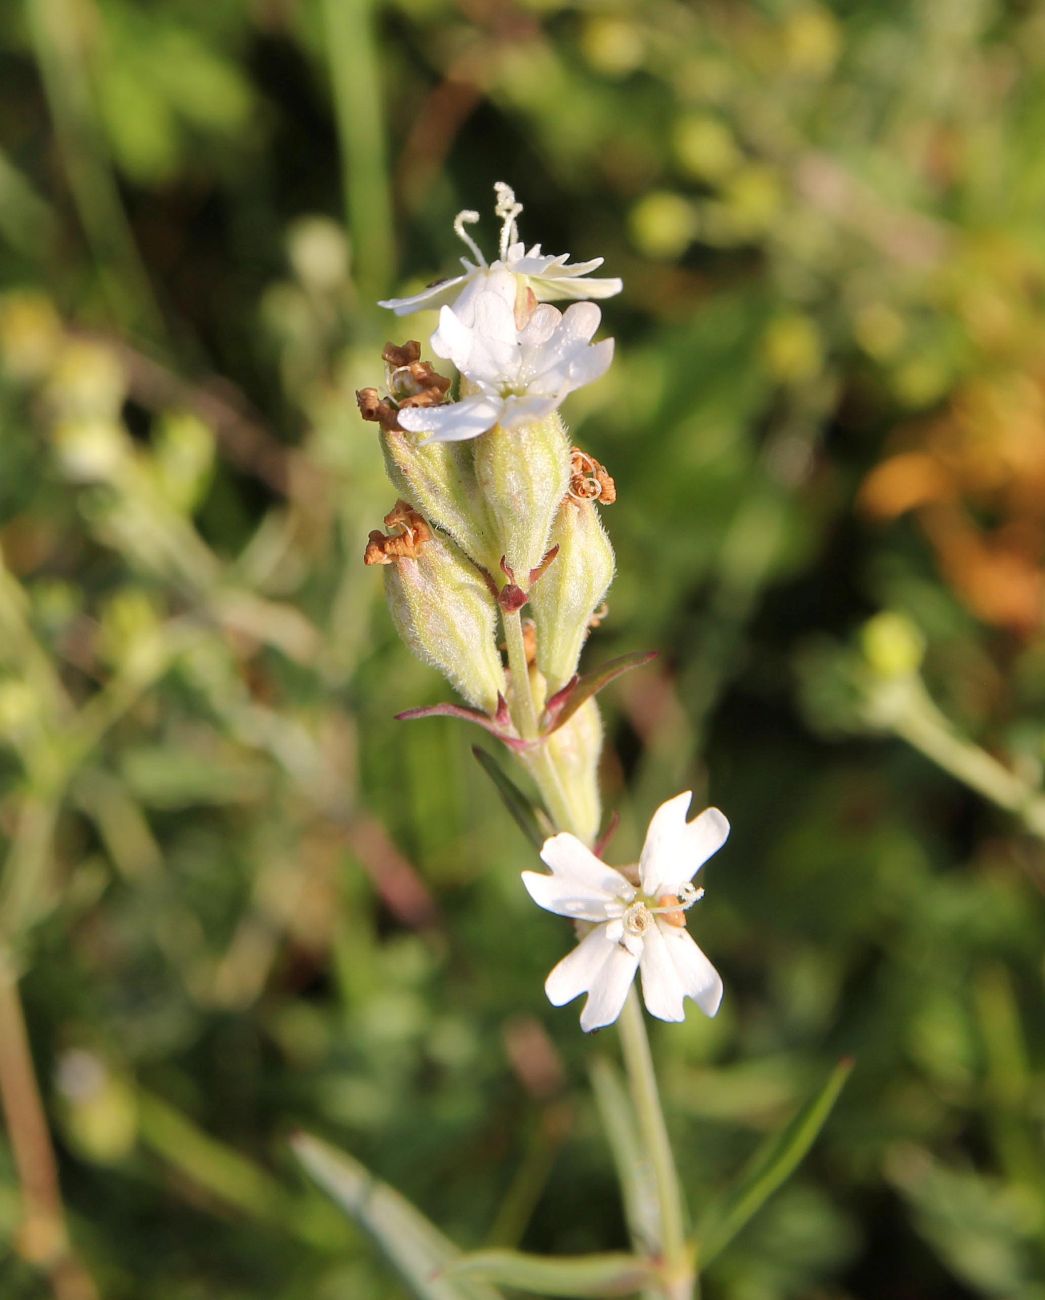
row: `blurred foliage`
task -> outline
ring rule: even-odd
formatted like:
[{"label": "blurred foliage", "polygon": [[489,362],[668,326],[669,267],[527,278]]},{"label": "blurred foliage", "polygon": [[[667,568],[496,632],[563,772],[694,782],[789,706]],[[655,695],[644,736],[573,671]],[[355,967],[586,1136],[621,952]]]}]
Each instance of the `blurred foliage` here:
[{"label": "blurred foliage", "polygon": [[[516,875],[533,860],[452,722],[392,723],[396,710],[440,699],[439,684],[394,641],[377,580],[358,563],[367,534],[391,503],[373,436],[356,416],[353,389],[380,379],[380,344],[398,328],[370,299],[444,275],[458,256],[450,220],[460,207],[488,208],[491,181],[503,177],[521,193],[523,237],[582,258],[602,254],[627,287],[604,313],[619,356],[608,378],[571,400],[577,437],[614,473],[621,499],[608,518],[621,569],[589,662],[653,645],[663,659],[608,693],[607,801],[624,815],[614,852],[626,860],[652,807],[688,784],[727,810],[735,827],[695,923],[728,988],[721,1016],[655,1030],[680,1167],[697,1208],[793,1112],[840,1054],[856,1056],[853,1077],[811,1159],[711,1266],[707,1298],[1045,1296],[1042,763],[1045,759],[1045,153],[1045,7],[977,0],[511,3],[434,0],[137,4],[129,0],[26,0],[0,27],[0,813],[3,957],[16,961],[76,1243],[106,1299],[401,1297],[391,1273],[296,1170],[285,1140],[296,1125],[323,1134],[412,1198],[461,1244],[567,1252],[625,1244],[609,1154],[594,1117],[575,1014],[546,1006],[540,984],[567,936],[528,902]],[[40,1296],[42,1280],[17,1251],[18,1187],[7,1146],[0,1146],[0,1290],[12,1300]]]}]

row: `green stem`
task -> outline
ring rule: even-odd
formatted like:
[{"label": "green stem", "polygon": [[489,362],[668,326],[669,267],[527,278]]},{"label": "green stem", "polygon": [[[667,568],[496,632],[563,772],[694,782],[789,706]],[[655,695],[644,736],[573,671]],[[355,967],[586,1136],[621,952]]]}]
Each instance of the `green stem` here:
[{"label": "green stem", "polygon": [[520,735],[529,741],[538,737],[538,722],[537,707],[533,695],[525,648],[521,617],[519,611],[509,612],[502,611],[502,617],[512,684],[513,720]]},{"label": "green stem", "polygon": [[[642,1010],[634,986],[629,993],[619,1021],[623,1055],[632,1099],[645,1148],[649,1153],[657,1191],[660,1245],[663,1259],[662,1289],[664,1300],[692,1300],[698,1293],[692,1254],[686,1239],[684,1203],[662,1108]],[[537,707],[527,664],[520,616],[517,612],[503,615],[513,699],[513,719],[520,734],[530,740],[538,735]],[[539,745],[523,760],[534,777],[553,822],[559,829],[575,831],[580,821],[572,807],[568,784],[563,782],[547,746]]]},{"label": "green stem", "polygon": [[18,1251],[47,1276],[55,1300],[98,1300],[97,1288],[69,1242],[55,1153],[33,1063],[17,978],[8,950],[0,948],[0,1108],[3,1112],[22,1197],[23,1219],[17,1241]]},{"label": "green stem", "polygon": [[393,252],[391,207],[383,126],[384,117],[378,75],[379,61],[374,33],[374,0],[321,0],[341,155],[343,188],[349,230],[352,238],[353,272],[361,297],[369,301],[392,281]]},{"label": "green stem", "polygon": [[96,260],[99,277],[114,314],[123,326],[142,329],[156,339],[164,334],[163,322],[122,203],[104,131],[99,121],[89,65],[86,32],[102,18],[90,5],[69,0],[31,0],[27,7],[30,34],[54,122],[56,135],[74,204],[87,240]]},{"label": "green stem", "polygon": [[999,762],[990,754],[958,733],[950,721],[936,706],[919,679],[902,682],[886,702],[883,712],[887,723],[896,734],[949,774],[990,801],[1019,818],[1030,832],[1045,840],[1045,796]]},{"label": "green stem", "polygon": [[[512,707],[513,721],[520,735],[526,739],[536,739],[539,734],[539,714],[527,661],[520,613],[502,613],[512,687]],[[567,787],[546,744],[539,744],[530,752],[521,756],[521,760],[538,786],[544,804],[555,826],[576,833],[582,820],[575,814]]]},{"label": "green stem", "polygon": [[696,1293],[692,1256],[686,1239],[684,1203],[659,1095],[644,1017],[636,990],[631,987],[619,1020],[621,1043],[632,1099],[645,1147],[652,1166],[658,1199],[665,1296],[672,1300],[689,1300]]}]

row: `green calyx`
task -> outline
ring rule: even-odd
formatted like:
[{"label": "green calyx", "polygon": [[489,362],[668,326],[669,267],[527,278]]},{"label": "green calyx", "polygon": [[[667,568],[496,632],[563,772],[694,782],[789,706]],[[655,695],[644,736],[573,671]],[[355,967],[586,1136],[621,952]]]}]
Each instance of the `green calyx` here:
[{"label": "green calyx", "polygon": [[588,634],[591,617],[601,603],[613,579],[615,568],[614,552],[593,502],[566,497],[558,510],[548,542],[549,546],[558,546],[557,556],[530,592],[530,606],[537,625],[537,663],[551,693],[558,691],[576,672],[582,648]]},{"label": "green calyx", "polygon": [[500,548],[498,559],[503,556],[519,580],[538,567],[550,546],[549,537],[557,509],[568,488],[570,460],[569,444],[559,415],[554,413],[545,419],[507,430],[496,426],[473,441],[474,475]]},{"label": "green calyx", "polygon": [[388,476],[399,495],[413,502],[429,521],[451,537],[472,561],[490,572],[496,572],[503,550],[477,483],[471,443],[419,441],[416,435],[399,430],[382,430],[381,443]]},{"label": "green calyx", "polygon": [[420,549],[416,558],[401,557],[385,568],[386,595],[393,621],[402,639],[416,656],[442,673],[469,704],[491,715],[497,711],[498,698],[506,693],[506,680],[496,639],[497,607],[483,578],[474,565],[449,538],[435,533]]}]

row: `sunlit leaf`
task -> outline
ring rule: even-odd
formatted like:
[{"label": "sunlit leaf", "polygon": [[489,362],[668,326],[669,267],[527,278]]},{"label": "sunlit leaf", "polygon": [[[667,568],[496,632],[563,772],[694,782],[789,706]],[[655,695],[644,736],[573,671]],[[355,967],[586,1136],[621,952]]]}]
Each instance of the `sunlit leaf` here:
[{"label": "sunlit leaf", "polygon": [[293,1150],[310,1176],[328,1193],[354,1221],[370,1234],[419,1300],[499,1300],[499,1293],[480,1280],[466,1277],[450,1279],[445,1270],[460,1257],[457,1248],[397,1191],[373,1177],[362,1164],[308,1134],[296,1134],[291,1141]]},{"label": "sunlit leaf", "polygon": [[542,1296],[602,1298],[631,1295],[649,1283],[656,1273],[651,1262],[623,1253],[598,1254],[579,1257],[541,1257],[513,1251],[490,1250],[464,1256],[448,1270],[454,1278],[471,1278],[494,1282]]}]

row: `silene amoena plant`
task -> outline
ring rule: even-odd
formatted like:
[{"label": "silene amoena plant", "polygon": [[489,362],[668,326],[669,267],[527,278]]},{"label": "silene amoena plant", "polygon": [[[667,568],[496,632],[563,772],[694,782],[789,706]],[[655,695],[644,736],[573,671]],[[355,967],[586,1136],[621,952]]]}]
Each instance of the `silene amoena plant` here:
[{"label": "silene amoena plant", "polygon": [[521,884],[539,907],[573,923],[562,931],[565,954],[544,982],[548,1000],[557,1007],[585,995],[579,1026],[589,1033],[617,1023],[626,1083],[604,1062],[595,1071],[596,1096],[618,1170],[632,1243],[630,1252],[556,1259],[503,1250],[462,1254],[413,1208],[351,1160],[309,1136],[296,1139],[297,1152],[312,1176],[373,1233],[416,1294],[434,1300],[492,1300],[499,1286],[536,1295],[601,1297],[640,1294],[650,1300],[688,1300],[697,1293],[699,1274],[799,1161],[826,1118],[849,1068],[842,1062],[825,1086],[713,1204],[691,1220],[664,1119],[636,977],[647,1013],[665,1022],[682,1021],[687,998],[714,1017],[724,994],[721,977],[688,930],[693,909],[704,893],[693,878],[726,841],[730,823],[716,807],[690,817],[691,792],[676,794],[653,811],[638,864],[608,865],[597,774],[603,734],[595,695],[617,677],[653,656],[629,655],[582,675],[578,667],[587,637],[603,616],[616,560],[599,512],[617,497],[613,478],[589,452],[571,444],[560,411],[567,396],[604,375],[613,360],[613,340],[593,341],[602,317],[596,302],[621,292],[621,280],[594,276],[603,259],[574,263],[521,242],[517,223],[522,207],[507,184],[494,185],[500,233],[497,259],[489,264],[467,229],[480,215],[461,211],[454,228],[470,250],[461,273],[414,296],[381,303],[399,315],[439,307],[427,361],[417,340],[384,347],[384,384],[357,393],[361,416],[376,424],[388,475],[398,499],[366,545],[364,563],[382,568],[390,615],[409,649],[444,675],[463,701],[405,711],[400,719],[447,716],[474,723],[496,738],[525,770],[541,798],[538,810],[489,753],[476,753],[548,871],[524,871]]}]

